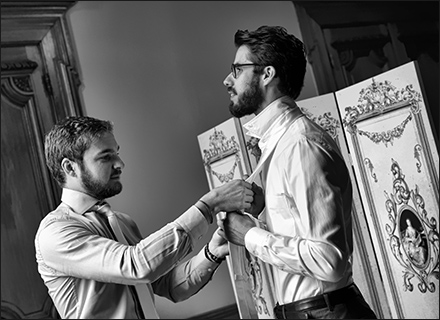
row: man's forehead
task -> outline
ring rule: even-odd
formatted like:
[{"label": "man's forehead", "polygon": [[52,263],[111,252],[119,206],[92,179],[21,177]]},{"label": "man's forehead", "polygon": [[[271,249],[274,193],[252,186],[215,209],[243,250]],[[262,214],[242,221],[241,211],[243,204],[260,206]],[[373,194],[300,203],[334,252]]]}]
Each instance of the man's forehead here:
[{"label": "man's forehead", "polygon": [[250,52],[249,48],[247,46],[243,45],[237,49],[237,51],[235,57],[235,63],[241,63],[250,62],[249,58]]},{"label": "man's forehead", "polygon": [[114,135],[112,133],[108,132],[100,136],[93,139],[91,144],[88,150],[86,150],[90,153],[98,154],[99,153],[115,151],[119,150],[119,146],[115,139]]}]

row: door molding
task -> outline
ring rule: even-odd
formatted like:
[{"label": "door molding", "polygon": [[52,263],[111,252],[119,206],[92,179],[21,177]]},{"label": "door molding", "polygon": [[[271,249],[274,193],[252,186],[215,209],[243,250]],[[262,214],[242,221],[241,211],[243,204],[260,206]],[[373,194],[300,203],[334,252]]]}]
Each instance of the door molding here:
[{"label": "door molding", "polygon": [[66,13],[77,1],[51,1],[23,2],[1,1],[1,71],[2,85],[1,89],[2,103],[2,189],[1,193],[2,247],[2,291],[1,314],[2,319],[22,318],[60,318],[38,272],[35,257],[34,237],[39,223],[43,217],[57,206],[61,197],[61,189],[51,177],[44,158],[44,136],[55,123],[66,117],[85,114],[79,90],[81,83],[77,67],[77,61],[66,19]]}]

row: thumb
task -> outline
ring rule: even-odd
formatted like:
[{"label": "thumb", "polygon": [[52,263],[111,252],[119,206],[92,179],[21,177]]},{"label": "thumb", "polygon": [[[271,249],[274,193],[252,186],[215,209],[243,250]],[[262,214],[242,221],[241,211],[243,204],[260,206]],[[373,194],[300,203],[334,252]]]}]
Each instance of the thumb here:
[{"label": "thumb", "polygon": [[225,233],[222,229],[218,228],[216,232],[217,232],[217,234],[221,236],[223,239],[227,240],[226,237]]}]

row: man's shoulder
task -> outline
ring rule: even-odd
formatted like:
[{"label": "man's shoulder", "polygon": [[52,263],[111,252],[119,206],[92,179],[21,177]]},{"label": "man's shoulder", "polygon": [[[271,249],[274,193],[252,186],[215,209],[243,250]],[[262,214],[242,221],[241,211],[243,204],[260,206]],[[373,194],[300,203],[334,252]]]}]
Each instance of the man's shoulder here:
[{"label": "man's shoulder", "polygon": [[71,223],[73,219],[74,220],[80,220],[80,215],[75,213],[67,206],[63,204],[60,204],[57,208],[50,212],[45,216],[43,218],[40,223],[39,227],[39,231],[46,228],[54,224],[61,223]]}]

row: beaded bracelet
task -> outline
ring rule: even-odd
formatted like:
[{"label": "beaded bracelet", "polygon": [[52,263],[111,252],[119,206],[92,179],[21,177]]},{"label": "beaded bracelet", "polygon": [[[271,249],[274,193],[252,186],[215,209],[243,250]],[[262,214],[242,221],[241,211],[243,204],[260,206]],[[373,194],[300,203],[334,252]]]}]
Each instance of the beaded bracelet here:
[{"label": "beaded bracelet", "polygon": [[225,257],[221,258],[218,257],[213,254],[209,251],[209,244],[208,242],[205,246],[205,251],[204,249],[205,256],[209,261],[220,264],[220,263],[226,259]]}]

